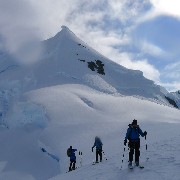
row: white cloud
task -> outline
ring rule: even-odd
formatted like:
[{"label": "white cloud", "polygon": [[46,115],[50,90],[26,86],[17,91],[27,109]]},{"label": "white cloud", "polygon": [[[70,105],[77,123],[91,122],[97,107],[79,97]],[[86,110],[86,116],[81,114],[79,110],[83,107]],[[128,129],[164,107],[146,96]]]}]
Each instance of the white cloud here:
[{"label": "white cloud", "polygon": [[112,1],[108,1],[109,5],[109,9],[110,15],[111,16],[114,18],[118,18],[119,19],[123,22],[130,21],[138,17],[144,12],[144,8],[149,5],[149,1],[147,0],[135,0],[137,1],[131,0],[110,0]]},{"label": "white cloud", "polygon": [[146,41],[147,40],[144,40],[140,41],[140,47],[141,49],[144,53],[149,54],[153,56],[165,56],[166,54],[166,52],[165,52],[159,47],[154,44],[151,43]]},{"label": "white cloud", "polygon": [[139,17],[138,21],[137,19],[136,25],[149,20],[161,15],[166,15],[173,16],[177,18],[180,18],[180,13],[179,9],[180,5],[180,1],[178,0],[150,0],[151,4],[152,4],[153,8],[151,8],[151,10],[147,12],[141,17]]},{"label": "white cloud", "polygon": [[39,44],[40,40],[39,35],[40,37],[40,32],[38,31],[37,20],[38,17],[35,10],[34,9],[33,5],[28,2],[29,1],[13,0],[5,0],[7,1],[0,0],[0,31],[1,43],[3,47],[3,49],[5,49],[12,54],[21,62],[27,63],[35,60],[39,57],[40,51],[41,50]]},{"label": "white cloud", "polygon": [[177,81],[173,81],[170,83],[160,83],[160,85],[166,87],[168,91],[173,92],[179,91],[180,89],[180,83]]},{"label": "white cloud", "polygon": [[61,29],[61,25],[65,23],[67,18],[71,13],[76,6],[79,0],[73,0],[69,1],[61,0],[62,1],[56,0],[28,0],[24,1],[20,0],[0,0],[0,29],[1,49],[6,49],[10,53],[15,56],[18,62],[26,64],[31,63],[38,59],[41,53],[40,40],[48,38],[54,36]]},{"label": "white cloud", "polygon": [[172,63],[165,66],[166,67],[162,70],[161,74],[161,78],[164,79],[165,82],[164,82],[160,84],[164,86],[170,91],[175,91],[180,90],[180,81],[179,83],[180,77],[180,62],[175,62],[177,63]]},{"label": "white cloud", "polygon": [[152,3],[157,11],[168,14],[173,15],[179,17],[180,17],[180,11],[179,9],[180,5],[180,1],[178,0],[172,0],[174,1],[170,0],[151,0]]},{"label": "white cloud", "polygon": [[125,67],[129,69],[138,70],[142,71],[145,78],[152,80],[157,83],[161,82],[160,81],[160,73],[153,65],[149,64],[147,60],[138,60],[134,61],[131,59],[133,59],[131,55],[127,53],[119,53],[118,50],[110,49],[106,49],[106,56],[108,57],[117,63],[120,64]]},{"label": "white cloud", "polygon": [[148,79],[155,81],[157,83],[161,82],[160,81],[159,76],[160,78],[160,73],[153,65],[149,64],[147,60],[140,60],[132,61],[130,58],[125,60],[120,60],[121,64],[126,67],[130,69],[139,70],[143,72],[144,77],[146,77]]},{"label": "white cloud", "polygon": [[167,78],[173,80],[171,79],[179,81],[180,77],[180,62],[175,62],[177,63],[174,63],[166,65],[163,71],[163,74],[162,75]]},{"label": "white cloud", "polygon": [[32,4],[34,5],[34,9],[37,13],[37,19],[34,21],[38,23],[38,27],[41,33],[41,37],[45,39],[54,36],[57,32],[61,30],[61,25],[66,24],[67,19],[69,16],[75,19],[75,18],[72,13],[77,6],[79,6],[79,0],[37,0],[26,0],[28,1]]}]

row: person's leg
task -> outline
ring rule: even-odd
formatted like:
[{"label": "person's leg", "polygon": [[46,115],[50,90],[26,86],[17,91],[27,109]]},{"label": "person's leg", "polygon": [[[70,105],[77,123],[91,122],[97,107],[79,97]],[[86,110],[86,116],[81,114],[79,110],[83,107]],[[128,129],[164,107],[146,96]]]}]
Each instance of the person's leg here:
[{"label": "person's leg", "polygon": [[100,162],[102,162],[102,150],[103,149],[99,150]]},{"label": "person's leg", "polygon": [[73,161],[73,165],[72,169],[75,170],[75,168],[76,160]]},{"label": "person's leg", "polygon": [[135,162],[138,167],[139,164],[140,150],[139,151],[140,145],[140,140],[136,142],[135,145]]},{"label": "person's leg", "polygon": [[134,149],[132,148],[130,148],[129,157],[129,162],[132,164],[133,159]]},{"label": "person's leg", "polygon": [[98,155],[99,153],[97,149],[96,150],[96,162],[98,162]]},{"label": "person's leg", "polygon": [[70,171],[72,171],[72,161],[70,160],[69,172]]},{"label": "person's leg", "polygon": [[129,146],[130,150],[129,155],[129,164],[132,164],[134,151],[134,142],[130,141],[129,142]]}]

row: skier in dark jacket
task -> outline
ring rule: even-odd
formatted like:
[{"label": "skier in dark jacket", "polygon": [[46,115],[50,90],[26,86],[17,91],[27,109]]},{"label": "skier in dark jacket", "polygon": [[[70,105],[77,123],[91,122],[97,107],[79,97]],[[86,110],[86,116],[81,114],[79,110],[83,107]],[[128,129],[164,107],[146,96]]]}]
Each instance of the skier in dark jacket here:
[{"label": "skier in dark jacket", "polygon": [[133,157],[134,151],[135,149],[135,162],[136,166],[139,166],[139,162],[140,150],[139,151],[140,147],[140,138],[139,136],[141,135],[143,137],[147,135],[147,132],[146,131],[143,133],[139,126],[138,124],[137,126],[137,120],[134,119],[132,123],[133,124],[129,124],[129,128],[127,130],[126,136],[124,142],[125,147],[128,139],[129,141],[128,145],[130,149],[129,156],[129,166],[132,166]]},{"label": "skier in dark jacket", "polygon": [[96,163],[98,163],[98,154],[100,157],[100,163],[102,160],[102,147],[103,145],[100,138],[97,136],[96,135],[94,144],[92,148],[92,152],[93,152],[93,148],[96,147]]},{"label": "skier in dark jacket", "polygon": [[70,156],[70,162],[69,171],[75,170],[76,158],[75,151],[76,153],[77,149],[73,149],[71,145],[70,148],[69,148],[71,153],[70,154],[69,158]]}]

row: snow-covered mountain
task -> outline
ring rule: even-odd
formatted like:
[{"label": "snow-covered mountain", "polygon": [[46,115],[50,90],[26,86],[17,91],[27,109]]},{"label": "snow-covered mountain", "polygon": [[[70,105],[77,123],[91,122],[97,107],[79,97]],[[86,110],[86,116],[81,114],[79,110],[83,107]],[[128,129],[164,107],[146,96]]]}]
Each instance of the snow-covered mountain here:
[{"label": "snow-covered mountain", "polygon": [[13,89],[18,89],[23,92],[26,92],[30,90],[51,86],[71,83],[72,84],[83,84],[105,93],[112,94],[119,93],[123,95],[138,96],[146,98],[150,98],[151,101],[158,101],[165,104],[172,103],[164,96],[169,97],[169,93],[164,88],[157,85],[152,81],[145,78],[141,71],[133,70],[128,69],[108,59],[90,47],[80,39],[71,31],[66,26],[62,26],[62,30],[54,37],[42,42],[43,46],[43,51],[42,56],[39,61],[30,66],[25,67],[17,64],[8,54],[1,53],[0,58],[1,59],[0,63],[1,67],[0,74],[0,86],[14,86]]},{"label": "snow-covered mountain", "polygon": [[[163,88],[154,84],[154,82],[144,78],[142,72],[128,69],[121,66],[111,61],[94,50],[81,40],[64,25],[62,31],[52,38],[42,42],[43,49],[43,53],[39,61],[27,66],[22,65],[17,63],[14,57],[6,52],[1,51],[0,56],[0,146],[0,179],[11,180],[56,180],[63,179],[92,180],[96,179],[100,180],[137,179],[145,179],[169,180],[167,179],[179,180],[179,135],[180,111],[168,104],[176,100],[179,96],[174,99],[175,95],[169,93]],[[141,171],[138,170],[130,174],[127,168],[128,151],[123,152],[123,142],[128,125],[133,119],[137,119],[142,129],[148,132],[147,141],[141,139],[141,163],[145,164],[145,169]],[[82,167],[71,173],[66,173],[69,163],[69,159],[66,154],[66,150],[71,145],[83,152]],[[95,155],[90,151],[96,135],[101,136],[103,143],[103,149],[106,154],[108,160],[103,159],[103,163],[96,166],[91,165]],[[120,172],[121,162],[123,153],[125,153],[123,168]],[[80,166],[81,157],[77,155],[77,166]],[[146,143],[148,143],[148,151],[145,150]]]}]

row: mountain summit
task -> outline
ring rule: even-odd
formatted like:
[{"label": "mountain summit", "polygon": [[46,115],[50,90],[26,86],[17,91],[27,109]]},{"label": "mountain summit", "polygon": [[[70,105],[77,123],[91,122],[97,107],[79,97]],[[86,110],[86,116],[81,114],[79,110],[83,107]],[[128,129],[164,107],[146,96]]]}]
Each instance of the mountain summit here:
[{"label": "mountain summit", "polygon": [[[42,42],[43,49],[44,49],[41,59],[39,61],[28,67],[16,66],[18,67],[2,72],[0,78],[1,82],[5,82],[7,80],[13,82],[17,81],[14,86],[23,87],[23,92],[26,92],[30,90],[56,85],[67,84],[83,84],[88,86],[99,91],[110,94],[119,93],[123,95],[134,96],[140,96],[145,98],[149,98],[154,101],[159,101],[166,104],[172,103],[166,97],[169,93],[165,89],[160,86],[155,84],[153,81],[146,79],[141,71],[128,69],[116,63],[105,57],[99,53],[89,46],[75,35],[68,27],[62,25],[62,30],[53,37],[49,39]],[[7,67],[3,67],[6,69],[11,66],[15,67],[14,64],[9,63]]]},{"label": "mountain summit", "polygon": [[[51,68],[54,74],[55,72],[57,77],[53,76],[51,83],[55,80],[57,84],[64,82],[69,83],[78,83],[87,85],[97,90],[107,93],[119,93],[125,95],[130,95],[141,96],[146,98],[150,98],[166,103],[170,103],[165,97],[168,93],[164,88],[157,85],[152,81],[145,78],[142,72],[137,70],[131,70],[124,67],[116,63],[105,57],[90,47],[84,42],[80,39],[66,26],[62,26],[62,30],[55,36],[43,42],[45,51],[44,60],[45,58],[48,63],[49,61],[47,69],[50,70],[49,65],[54,67]],[[42,61],[43,65],[45,63]]]}]

